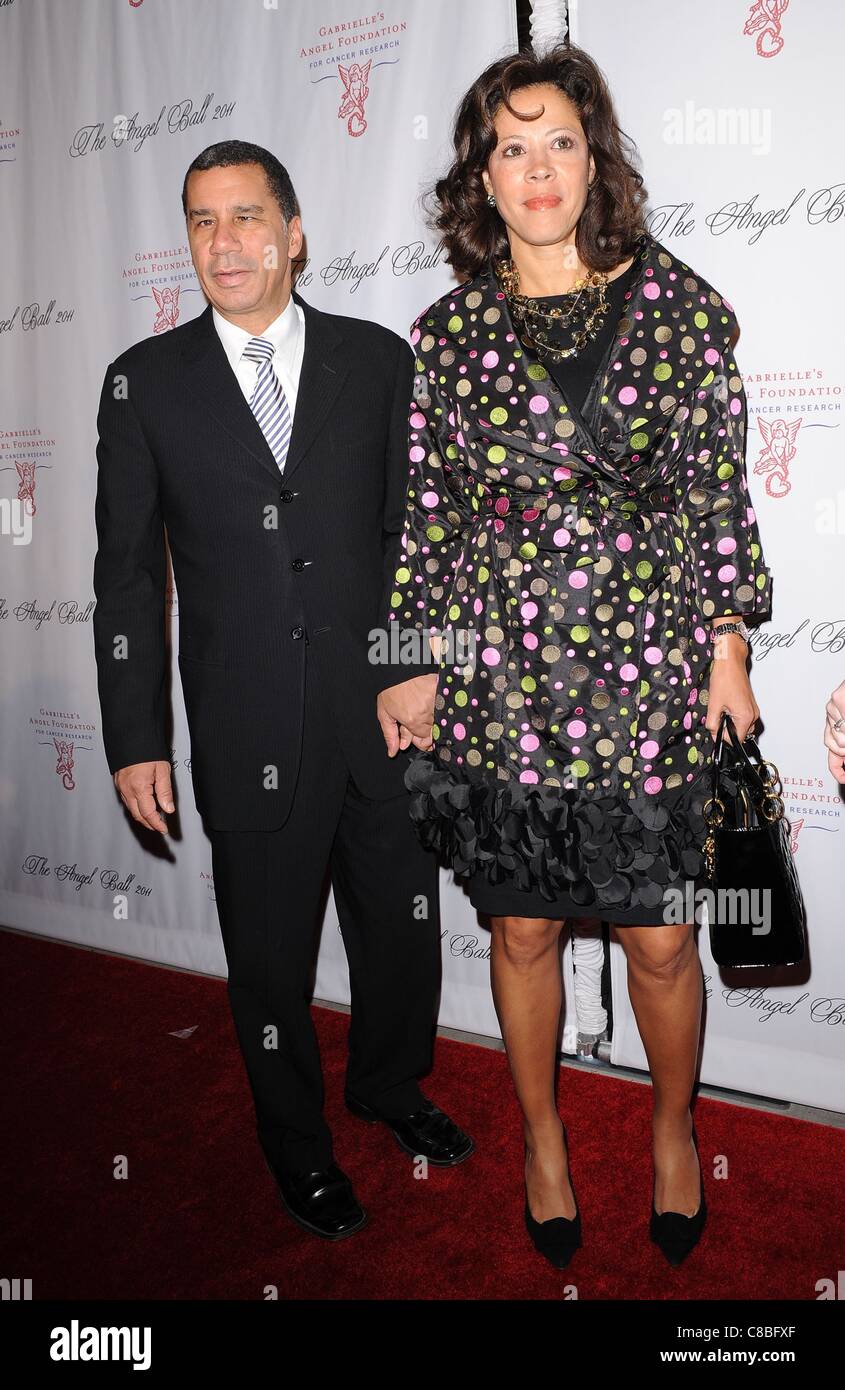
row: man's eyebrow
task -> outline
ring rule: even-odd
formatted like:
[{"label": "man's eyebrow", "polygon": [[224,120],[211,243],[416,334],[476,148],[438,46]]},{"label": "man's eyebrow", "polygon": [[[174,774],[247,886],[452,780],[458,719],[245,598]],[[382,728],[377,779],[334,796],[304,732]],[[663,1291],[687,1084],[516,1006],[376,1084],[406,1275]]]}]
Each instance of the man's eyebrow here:
[{"label": "man's eyebrow", "polygon": [[[264,209],[263,205],[254,204],[248,205],[234,204],[230,210],[237,213],[264,213]],[[208,208],[189,208],[189,216],[205,216],[214,215],[214,209]]]}]

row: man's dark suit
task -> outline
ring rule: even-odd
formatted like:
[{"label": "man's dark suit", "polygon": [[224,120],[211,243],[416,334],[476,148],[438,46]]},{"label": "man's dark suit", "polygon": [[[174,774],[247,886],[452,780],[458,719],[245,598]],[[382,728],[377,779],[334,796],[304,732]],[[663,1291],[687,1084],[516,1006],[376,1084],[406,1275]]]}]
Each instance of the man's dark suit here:
[{"label": "man's dark suit", "polygon": [[[229,994],[256,1104],[259,1135],[268,1156],[293,1172],[322,1166],[331,1159],[331,1138],[321,1116],[322,1080],[306,996],[320,888],[329,865],[353,983],[348,1091],[394,1115],[407,1114],[422,1098],[415,1078],[429,1065],[439,961],[436,860],[420,848],[411,825],[403,779],[408,754],[389,759],[375,712],[377,690],[415,674],[409,666],[374,666],[368,659],[368,632],[384,623],[404,514],[408,469],[408,417],[415,363],[409,344],[381,325],[318,311],[293,292],[305,315],[305,345],[288,456],[281,472],[228,362],[209,307],[193,321],[130,347],[108,367],[99,403],[94,635],[105,749],[110,772],[142,761],[168,760],[164,525],[179,602],[179,665],[191,740],[191,771],[196,802],[211,839],[216,894],[229,971]],[[265,1039],[271,1025],[279,1038],[275,1050]]]}]

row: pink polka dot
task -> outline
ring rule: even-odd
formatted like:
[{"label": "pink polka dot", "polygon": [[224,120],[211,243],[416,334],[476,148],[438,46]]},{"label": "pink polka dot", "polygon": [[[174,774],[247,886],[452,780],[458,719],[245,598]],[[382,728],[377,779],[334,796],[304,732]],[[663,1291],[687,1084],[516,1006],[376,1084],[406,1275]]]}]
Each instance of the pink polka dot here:
[{"label": "pink polka dot", "polygon": [[410,461],[415,463],[423,460],[426,456],[425,450],[419,446],[412,446],[409,450],[409,457]]},{"label": "pink polka dot", "polygon": [[547,397],[539,394],[530,398],[528,402],[529,408],[533,413],[539,414],[544,413],[548,410],[549,404]]},{"label": "pink polka dot", "polygon": [[618,549],[623,552],[628,552],[632,547],[632,537],[627,533],[622,532],[616,538],[616,544]]},{"label": "pink polka dot", "polygon": [[497,352],[492,349],[484,354],[482,360],[484,368],[492,368],[498,365],[499,360],[499,356]]},{"label": "pink polka dot", "polygon": [[415,429],[419,429],[425,427],[425,417],[418,411],[412,414],[410,418],[410,423]]},{"label": "pink polka dot", "polygon": [[730,564],[719,567],[718,578],[721,582],[729,582],[735,578],[737,572],[734,565]]},{"label": "pink polka dot", "polygon": [[645,659],[652,665],[654,665],[660,662],[662,658],[662,652],[660,648],[652,646],[645,649],[644,654]]},{"label": "pink polka dot", "polygon": [[644,783],[644,790],[649,794],[654,794],[660,791],[663,784],[662,779],[658,776],[649,776]]},{"label": "pink polka dot", "polygon": [[706,644],[708,637],[706,631],[701,626],[697,626],[694,631],[695,640],[700,644]]},{"label": "pink polka dot", "polygon": [[427,491],[421,495],[421,501],[424,506],[428,508],[433,508],[437,506],[440,500],[438,493],[431,491]]},{"label": "pink polka dot", "polygon": [[625,386],[618,392],[618,399],[622,405],[630,405],[635,403],[638,398],[637,390],[631,386]]},{"label": "pink polka dot", "polygon": [[569,722],[567,726],[567,731],[570,736],[574,738],[581,738],[586,732],[587,727],[584,721],[576,719]]},{"label": "pink polka dot", "polygon": [[737,415],[741,413],[742,409],[742,404],[739,397],[733,397],[730,402],[729,408],[731,415]]},{"label": "pink polka dot", "polygon": [[732,554],[736,549],[736,542],[734,538],[727,537],[718,541],[716,549],[721,554]]},{"label": "pink polka dot", "polygon": [[526,770],[520,773],[519,781],[522,783],[536,783],[539,781],[539,777],[536,771],[530,770]]},{"label": "pink polka dot", "polygon": [[651,300],[657,299],[660,294],[660,289],[659,285],[651,281],[646,283],[643,289],[643,293],[645,297]]},{"label": "pink polka dot", "polygon": [[488,647],[482,650],[481,657],[483,662],[489,666],[497,666],[501,659],[500,654],[494,647]]},{"label": "pink polka dot", "polygon": [[532,601],[524,602],[520,610],[523,620],[529,621],[537,616],[538,611],[538,607],[536,603]]},{"label": "pink polka dot", "polygon": [[519,740],[520,746],[524,750],[528,752],[533,751],[539,746],[539,740],[537,736],[533,734],[526,734]]},{"label": "pink polka dot", "polygon": [[622,680],[629,681],[636,679],[638,672],[638,668],[634,665],[630,663],[626,663],[621,667],[619,673]]},{"label": "pink polka dot", "polygon": [[554,532],[553,537],[554,544],[561,547],[566,546],[571,539],[570,532],[564,528],[560,528]]},{"label": "pink polka dot", "polygon": [[571,588],[576,589],[584,588],[589,582],[588,576],[583,569],[572,571],[568,578],[568,582]]},{"label": "pink polka dot", "polygon": [[455,739],[463,740],[466,736],[466,730],[463,723],[458,722],[454,725],[453,732]]},{"label": "pink polka dot", "polygon": [[528,632],[523,635],[523,644],[526,649],[535,651],[539,644],[539,640],[535,633]]},{"label": "pink polka dot", "polygon": [[643,742],[640,751],[642,756],[647,759],[651,759],[658,755],[659,751],[659,746],[657,742],[653,740],[647,740]]}]

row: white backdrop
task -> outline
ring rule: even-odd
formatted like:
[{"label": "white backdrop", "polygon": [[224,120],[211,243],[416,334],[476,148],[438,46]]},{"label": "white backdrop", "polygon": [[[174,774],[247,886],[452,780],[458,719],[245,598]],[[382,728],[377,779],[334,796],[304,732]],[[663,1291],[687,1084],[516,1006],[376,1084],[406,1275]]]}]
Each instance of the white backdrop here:
[{"label": "white backdrop", "polygon": [[[63,0],[14,0],[0,6],[0,172],[4,254],[0,316],[0,623],[2,712],[0,921],[35,932],[223,975],[225,966],[214,904],[210,851],[191,800],[188,739],[178,677],[173,670],[174,764],[182,836],[149,850],[117,802],[102,751],[92,638],[96,405],[105,365],[128,344],[195,316],[204,306],[188,252],[179,195],[185,168],[203,146],[228,137],[252,140],[271,148],[288,167],[301,202],[309,256],[298,289],[315,306],[384,322],[405,336],[412,318],[453,283],[421,221],[417,194],[445,161],[451,116],[458,97],[486,62],[517,45],[512,0],[406,0],[357,14],[337,0]],[[842,873],[836,852],[842,805],[819,740],[825,698],[845,673],[842,541],[845,501],[836,473],[843,363],[830,284],[843,193],[834,154],[841,129],[834,78],[844,22],[834,1],[785,12],[783,51],[766,60],[772,37],[741,34],[748,6],[713,3],[705,27],[693,0],[676,0],[669,25],[664,4],[581,0],[572,32],[607,70],[626,128],[642,149],[654,233],[716,285],[736,307],[744,333],[738,350],[752,411],[748,472],[775,583],[775,617],[757,643],[754,679],[766,726],[764,749],[786,777],[810,922],[812,972],[800,983],[730,993],[702,947],[710,990],[703,1079],[842,1110]],[[489,988],[488,935],[455,882],[444,872],[441,893],[444,970],[440,1023],[499,1036]],[[699,144],[689,139],[690,118],[740,105],[771,113],[768,149],[764,121],[749,126],[757,143]],[[347,1002],[349,980],[330,896],[317,974],[317,995]],[[627,1002],[620,948],[613,943],[614,1061],[646,1065]],[[370,63],[364,107],[342,115],[344,66]],[[725,213],[748,199],[758,214],[782,211],[760,232]],[[839,525],[825,533],[818,511],[825,498],[839,503]],[[568,1049],[574,1049],[573,974],[567,949]],[[667,109],[674,107],[681,144],[667,144]],[[128,896],[128,914],[115,919],[114,897]],[[178,623],[178,595],[169,593],[168,618]],[[797,99],[812,73],[813,101]]]},{"label": "white backdrop", "polygon": [[[751,679],[762,717],[761,751],[781,772],[808,917],[808,971],[774,982],[770,973],[749,984],[736,972],[720,972],[709,955],[707,931],[698,933],[707,986],[703,1081],[845,1111],[845,928],[842,824],[845,804],[828,767],[822,736],[825,703],[845,675],[845,484],[842,465],[845,370],[840,269],[845,203],[840,57],[845,47],[845,8],[833,0],[774,5],[728,0],[675,0],[670,13],[662,0],[578,0],[569,6],[572,38],[594,56],[607,76],[623,127],[638,145],[649,199],[649,226],[658,239],[723,293],[737,312],[740,328],[736,357],[748,398],[747,471],[773,584],[773,619],[755,634]],[[612,1061],[646,1067],[645,1057],[627,997],[622,948],[610,943],[615,1016]]]}]

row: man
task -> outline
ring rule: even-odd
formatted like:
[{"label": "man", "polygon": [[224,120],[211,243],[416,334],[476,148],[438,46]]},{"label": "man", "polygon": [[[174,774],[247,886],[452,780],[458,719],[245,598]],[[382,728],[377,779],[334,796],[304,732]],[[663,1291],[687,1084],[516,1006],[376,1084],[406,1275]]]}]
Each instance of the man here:
[{"label": "man", "polygon": [[407,417],[413,389],[414,357],[405,341],[380,325],[316,311],[291,287],[292,262],[302,248],[301,218],[288,173],[272,154],[252,144],[230,140],[203,150],[186,173],[182,196],[192,260],[209,305],[195,320],[128,348],[107,369],[99,406],[95,644],[106,756],[121,798],[135,821],[161,834],[174,807],[165,726],[165,525],[179,599],[179,665],[190,732],[193,792],[210,838],[218,913],[227,958],[229,999],[255,1103],[258,1136],[285,1207],[303,1228],[332,1240],[351,1234],[368,1220],[345,1174],[336,1166],[323,1111],[323,1081],[308,996],[326,870],[330,871],[350,971],[352,1006],[345,1100],[355,1115],[385,1122],[405,1150],[437,1164],[456,1164],[472,1153],[473,1143],[420,1090],[417,1078],[430,1067],[439,967],[438,865],[415,838],[404,785],[405,751],[419,735],[394,721],[387,751],[375,712],[378,691],[401,681],[406,718],[416,721],[432,676],[370,662],[368,634],[387,609],[407,485]]}]

